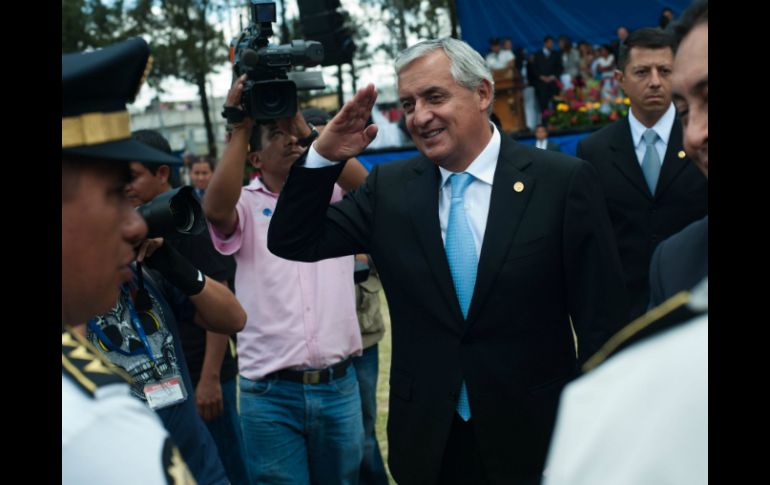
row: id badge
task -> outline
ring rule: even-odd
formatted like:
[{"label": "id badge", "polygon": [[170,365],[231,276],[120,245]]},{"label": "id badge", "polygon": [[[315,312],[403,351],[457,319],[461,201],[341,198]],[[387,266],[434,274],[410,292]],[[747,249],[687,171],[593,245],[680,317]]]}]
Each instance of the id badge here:
[{"label": "id badge", "polygon": [[163,380],[145,385],[143,390],[149,406],[154,410],[161,409],[184,401],[187,397],[181,376],[177,375],[173,375]]}]

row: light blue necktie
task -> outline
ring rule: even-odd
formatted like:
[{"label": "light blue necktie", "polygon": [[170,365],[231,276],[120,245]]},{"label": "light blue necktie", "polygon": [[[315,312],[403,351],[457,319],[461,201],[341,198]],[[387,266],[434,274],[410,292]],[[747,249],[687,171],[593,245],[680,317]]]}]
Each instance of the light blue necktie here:
[{"label": "light blue necktie", "polygon": [[661,163],[659,155],[654,145],[658,138],[657,133],[651,129],[647,129],[643,134],[643,139],[646,146],[646,151],[643,158],[641,167],[646,181],[652,195],[654,195],[661,168]]},{"label": "light blue necktie", "polygon": [[[465,211],[463,199],[464,191],[473,180],[473,176],[467,173],[452,174],[449,179],[451,187],[451,201],[446,236],[445,249],[456,292],[464,317],[467,318],[476,279],[478,259],[473,236]],[[464,421],[468,421],[471,415],[466,386],[463,380],[457,404],[456,411]]]}]

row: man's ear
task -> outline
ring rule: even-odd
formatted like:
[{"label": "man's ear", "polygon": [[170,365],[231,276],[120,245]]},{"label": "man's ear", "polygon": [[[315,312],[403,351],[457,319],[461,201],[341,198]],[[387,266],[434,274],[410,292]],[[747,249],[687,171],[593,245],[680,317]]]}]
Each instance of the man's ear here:
[{"label": "man's ear", "polygon": [[619,83],[622,83],[624,80],[624,73],[621,71],[617,69],[615,69],[614,72],[614,76],[615,80]]},{"label": "man's ear", "polygon": [[256,152],[252,152],[247,154],[247,159],[252,166],[253,167],[257,169],[261,169],[261,161],[259,156],[259,152],[258,151]]},{"label": "man's ear", "polygon": [[476,92],[478,93],[480,101],[480,111],[486,112],[487,109],[492,102],[493,95],[493,91],[492,84],[486,79],[482,79],[480,84]]},{"label": "man's ear", "polygon": [[156,176],[160,177],[160,178],[163,183],[167,183],[169,181],[170,173],[170,167],[167,165],[161,165],[158,169],[156,173]]}]

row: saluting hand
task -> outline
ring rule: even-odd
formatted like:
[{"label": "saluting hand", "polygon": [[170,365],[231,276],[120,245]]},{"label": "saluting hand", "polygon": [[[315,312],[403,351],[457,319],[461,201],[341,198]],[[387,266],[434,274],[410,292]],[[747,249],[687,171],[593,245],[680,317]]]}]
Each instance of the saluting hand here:
[{"label": "saluting hand", "polygon": [[327,125],[314,145],[317,152],[324,157],[333,161],[343,161],[359,154],[367,147],[376,136],[378,129],[376,125],[366,125],[377,96],[376,89],[372,83],[357,92],[353,99],[349,100],[340,111]]}]

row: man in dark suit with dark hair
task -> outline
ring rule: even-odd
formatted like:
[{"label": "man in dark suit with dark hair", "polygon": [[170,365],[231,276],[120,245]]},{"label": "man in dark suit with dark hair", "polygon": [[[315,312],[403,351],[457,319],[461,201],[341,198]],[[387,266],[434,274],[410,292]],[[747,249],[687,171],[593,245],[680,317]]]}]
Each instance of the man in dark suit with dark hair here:
[{"label": "man in dark suit with dark hair", "polygon": [[[689,8],[673,28],[677,47],[672,86],[674,103],[683,121],[685,150],[697,168],[708,178],[708,1],[702,1]],[[681,231],[660,243],[653,255],[650,270],[650,306],[655,307],[679,291],[688,290],[708,275],[708,216],[691,224]]]},{"label": "man in dark suit with dark hair", "polygon": [[673,68],[673,39],[671,35],[656,28],[645,28],[633,32],[622,45],[615,77],[630,100],[629,115],[582,140],[577,147],[577,156],[592,163],[599,174],[622,263],[626,284],[631,300],[628,317],[629,321],[643,314],[649,302],[649,270],[652,253],[659,242],[707,214],[707,180],[686,157],[682,147],[682,126],[671,101],[671,79]]},{"label": "man in dark suit with dark hair", "polygon": [[544,124],[538,124],[535,129],[535,134],[536,142],[535,144],[536,148],[544,149],[559,152],[561,152],[561,148],[559,143],[552,141],[548,138],[548,131]]},{"label": "man in dark suit with dark hair", "polygon": [[[665,301],[621,330],[584,366],[585,376],[566,387],[561,399],[559,415],[547,465],[548,473],[543,485],[650,484],[708,484],[709,466],[709,389],[708,276],[698,281],[698,274],[707,275],[707,223],[698,221],[660,245],[653,258],[652,293]],[[675,25],[674,31],[681,42],[676,51],[672,81],[673,98],[683,123],[685,150],[699,168],[707,175],[708,159],[708,1],[698,0],[690,6]],[[659,264],[661,272],[658,279],[655,274]]]},{"label": "man in dark suit with dark hair", "polygon": [[516,484],[539,483],[561,388],[576,375],[577,363],[589,355],[623,322],[624,293],[620,265],[596,174],[590,164],[564,155],[517,144],[503,135],[488,121],[493,97],[492,77],[481,56],[464,42],[449,38],[421,42],[405,50],[396,61],[399,97],[406,114],[407,128],[423,156],[376,166],[361,187],[336,204],[324,207],[344,160],[360,152],[376,136],[376,126],[365,126],[377,94],[371,84],[347,103],[291,171],[278,202],[268,233],[268,248],[282,258],[309,261],[355,253],[370,253],[379,269],[392,320],[393,355],[391,368],[388,437],[390,469],[398,483]]},{"label": "man in dark suit with dark hair", "polygon": [[563,67],[561,61],[561,54],[553,50],[553,38],[547,35],[544,39],[543,48],[535,53],[533,67],[535,74],[535,88],[540,111],[547,109],[553,97],[560,92],[559,78],[563,71]]}]

